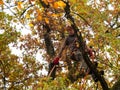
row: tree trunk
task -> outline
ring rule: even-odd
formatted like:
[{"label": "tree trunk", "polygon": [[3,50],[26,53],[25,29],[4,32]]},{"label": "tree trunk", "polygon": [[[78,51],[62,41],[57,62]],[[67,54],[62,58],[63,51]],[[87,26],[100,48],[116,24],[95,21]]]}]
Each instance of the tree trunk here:
[{"label": "tree trunk", "polygon": [[[50,57],[54,57],[55,56],[55,51],[54,51],[53,43],[52,43],[51,37],[49,36],[50,32],[51,31],[49,25],[46,23],[43,24],[43,28],[46,29],[46,31],[44,35],[44,40],[45,40],[46,49],[47,53]],[[55,75],[56,75],[56,67],[54,68],[54,66],[53,63],[51,61],[49,62],[49,70],[48,70],[48,76],[52,77],[53,80],[55,78]],[[42,0],[40,0],[40,2],[42,5],[46,9],[46,8],[49,8],[49,4],[47,5]],[[54,70],[51,72],[51,71],[54,68]],[[51,73],[51,74],[50,74]],[[50,74],[50,75],[49,75]]]}]

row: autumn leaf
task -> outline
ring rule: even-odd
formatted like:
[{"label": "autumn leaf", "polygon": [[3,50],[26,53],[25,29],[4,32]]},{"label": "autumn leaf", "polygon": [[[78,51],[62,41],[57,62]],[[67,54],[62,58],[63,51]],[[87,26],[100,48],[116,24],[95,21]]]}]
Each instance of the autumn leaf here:
[{"label": "autumn leaf", "polygon": [[29,23],[29,26],[31,27],[35,26],[31,23]]},{"label": "autumn leaf", "polygon": [[4,4],[2,0],[0,1],[0,5],[3,5]]},{"label": "autumn leaf", "polygon": [[42,20],[42,16],[38,15],[40,16],[37,16],[37,20],[40,21]]},{"label": "autumn leaf", "polygon": [[30,15],[28,14],[26,14],[26,18],[30,18]]},{"label": "autumn leaf", "polygon": [[38,15],[41,15],[41,12],[37,7],[36,12]]},{"label": "autumn leaf", "polygon": [[58,15],[53,13],[52,16],[52,17],[56,17],[54,18],[58,17]]},{"label": "autumn leaf", "polygon": [[54,2],[53,6],[55,9],[59,8],[63,8],[67,5],[62,1],[58,1]]},{"label": "autumn leaf", "polygon": [[50,16],[51,16],[52,12],[47,12],[47,15]]},{"label": "autumn leaf", "polygon": [[22,2],[17,2],[17,6],[20,10],[22,7]]},{"label": "autumn leaf", "polygon": [[43,0],[46,5],[48,5],[48,1],[47,0]]},{"label": "autumn leaf", "polygon": [[49,23],[49,19],[47,18],[45,18],[45,21],[48,25]]}]

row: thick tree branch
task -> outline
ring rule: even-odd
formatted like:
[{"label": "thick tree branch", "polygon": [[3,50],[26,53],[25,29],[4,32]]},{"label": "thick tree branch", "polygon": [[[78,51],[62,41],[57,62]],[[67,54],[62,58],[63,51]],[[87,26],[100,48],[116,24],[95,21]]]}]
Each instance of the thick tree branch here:
[{"label": "thick tree branch", "polygon": [[51,39],[49,35],[50,29],[48,25],[46,24],[42,26],[44,26],[44,27],[47,31],[44,35],[45,42],[48,55],[49,54],[52,58],[55,54],[54,49]]},{"label": "thick tree branch", "polygon": [[104,78],[104,77],[101,76],[98,71],[95,67],[90,60],[90,59],[87,54],[87,52],[85,52],[85,48],[82,36],[81,32],[79,36],[77,33],[78,30],[79,32],[79,30],[76,25],[74,21],[74,19],[70,14],[70,7],[69,2],[65,2],[66,4],[65,10],[66,14],[65,14],[67,19],[71,20],[72,24],[72,28],[73,28],[78,39],[80,44],[80,48],[79,48],[81,51],[83,55],[83,57],[86,63],[90,69],[91,71],[92,69],[92,71],[98,79],[100,82],[103,89],[104,90],[108,90],[108,86]]},{"label": "thick tree branch", "polygon": [[[44,35],[45,43],[47,51],[47,54],[51,56],[52,58],[55,54],[53,44],[49,35],[50,31],[51,31],[48,24],[46,23],[44,23],[43,28],[46,29],[46,33]],[[49,8],[49,5],[47,5],[41,0],[39,0],[41,4],[44,8]]]}]

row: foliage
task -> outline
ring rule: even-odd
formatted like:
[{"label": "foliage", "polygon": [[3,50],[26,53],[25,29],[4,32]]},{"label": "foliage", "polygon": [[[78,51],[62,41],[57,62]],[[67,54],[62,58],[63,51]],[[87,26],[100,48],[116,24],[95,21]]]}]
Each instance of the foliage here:
[{"label": "foliage", "polygon": [[4,90],[6,89],[10,90],[11,89],[18,89],[27,87],[33,83],[33,81],[36,82],[39,76],[40,77],[37,72],[41,69],[42,69],[42,65],[39,63],[35,61],[34,57],[27,55],[24,54],[22,58],[19,56],[12,54],[11,50],[10,49],[9,44],[11,47],[11,44],[15,47],[17,43],[17,41],[20,35],[20,33],[15,30],[17,28],[14,28],[10,25],[12,21],[11,21],[13,17],[9,15],[4,13],[5,12],[0,12],[0,17],[1,15],[0,20],[1,18],[0,25],[1,25],[0,30],[0,79],[1,77],[0,84],[0,89]]},{"label": "foliage", "polygon": [[120,85],[120,78],[114,85],[111,90],[119,90],[120,88],[119,83]]},{"label": "foliage", "polygon": [[[70,13],[75,20],[75,23],[79,29],[79,31],[87,42],[88,46],[92,45],[96,51],[96,59],[99,63],[98,68],[100,70],[104,70],[105,74],[104,76],[109,86],[112,87],[115,82],[117,82],[119,76],[120,70],[120,46],[119,48],[120,40],[118,37],[120,36],[120,0],[1,0],[0,3],[0,26],[1,24],[0,31],[0,78],[1,88],[18,89],[23,89],[36,86],[38,87],[38,90],[41,90],[42,86],[45,90],[50,89],[58,90],[61,89],[69,90],[71,86],[71,90],[75,90],[81,87],[87,90],[91,88],[96,89],[94,88],[102,89],[99,83],[95,84],[93,80],[88,76],[84,81],[83,79],[84,84],[78,84],[79,80],[73,83],[68,81],[66,86],[65,82],[68,72],[58,72],[62,76],[58,76],[54,81],[47,81],[50,79],[44,78],[37,73],[42,70],[44,66],[36,60],[36,54],[40,52],[40,50],[46,51],[43,55],[44,61],[50,62],[54,58],[47,54],[47,52],[44,39],[44,35],[48,32],[43,26],[47,24],[50,29],[49,35],[52,41],[56,54],[58,53],[60,46],[64,39],[67,35],[66,26],[71,24],[70,20],[67,20],[64,9],[66,5],[64,1],[69,1],[70,9]],[[18,56],[11,53],[12,52],[8,46],[12,44],[14,48],[17,48],[23,51],[22,56]],[[64,51],[61,62],[65,62],[61,65],[66,65],[66,51]],[[23,35],[19,33],[25,31],[25,29],[29,29],[31,33]],[[18,25],[22,25],[18,31],[18,26],[13,25],[13,23],[21,23]],[[5,12],[9,10],[10,15]],[[67,67],[63,68],[67,71]],[[6,87],[7,84],[10,87]],[[91,83],[91,85],[87,84]]]}]

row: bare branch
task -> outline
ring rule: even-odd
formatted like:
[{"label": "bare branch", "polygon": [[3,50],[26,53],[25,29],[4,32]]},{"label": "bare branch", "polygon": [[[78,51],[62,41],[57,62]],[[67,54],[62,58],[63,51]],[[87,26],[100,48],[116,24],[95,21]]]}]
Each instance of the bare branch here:
[{"label": "bare branch", "polygon": [[75,12],[71,12],[77,15],[82,19],[91,27],[92,27],[84,17],[79,14]]},{"label": "bare branch", "polygon": [[20,18],[24,15],[24,13],[31,7],[35,5],[31,5],[29,6],[21,13]]}]

